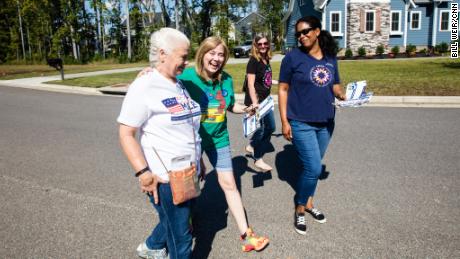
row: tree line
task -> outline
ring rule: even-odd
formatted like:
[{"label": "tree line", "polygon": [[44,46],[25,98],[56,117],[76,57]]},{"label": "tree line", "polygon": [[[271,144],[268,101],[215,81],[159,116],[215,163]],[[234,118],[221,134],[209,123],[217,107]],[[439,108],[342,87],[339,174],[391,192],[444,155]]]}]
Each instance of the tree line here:
[{"label": "tree line", "polygon": [[0,63],[43,63],[48,58],[62,58],[65,63],[85,63],[107,59],[113,59],[119,62],[130,62],[148,59],[148,42],[150,33],[162,27],[173,27],[182,31],[192,40],[192,52],[204,38],[213,35],[221,36],[230,47],[245,39],[241,32],[234,32],[240,37],[231,38],[231,25],[255,10],[267,19],[261,23],[254,23],[252,30],[269,31],[277,47],[281,41],[283,27],[281,20],[289,1],[285,0],[168,0],[1,0],[0,5]]}]

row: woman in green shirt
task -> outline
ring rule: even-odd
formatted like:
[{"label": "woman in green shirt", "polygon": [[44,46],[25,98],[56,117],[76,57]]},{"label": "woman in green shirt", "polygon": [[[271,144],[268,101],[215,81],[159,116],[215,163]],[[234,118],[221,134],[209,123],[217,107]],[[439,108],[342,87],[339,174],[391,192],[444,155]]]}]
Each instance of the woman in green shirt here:
[{"label": "woman in green shirt", "polygon": [[243,243],[242,249],[246,252],[253,250],[259,251],[265,248],[269,242],[268,238],[256,235],[248,225],[241,197],[234,178],[229,137],[227,126],[227,111],[234,113],[242,113],[253,111],[251,106],[247,107],[235,102],[232,79],[230,75],[223,71],[223,69],[229,57],[229,52],[225,43],[219,37],[208,37],[201,44],[197,51],[195,59],[196,66],[185,69],[184,73],[178,77],[190,94],[192,99],[200,104],[202,111],[200,134],[202,141],[202,149],[207,155],[217,174],[219,184],[225,194],[226,200],[230,210],[235,218],[240,232]]}]

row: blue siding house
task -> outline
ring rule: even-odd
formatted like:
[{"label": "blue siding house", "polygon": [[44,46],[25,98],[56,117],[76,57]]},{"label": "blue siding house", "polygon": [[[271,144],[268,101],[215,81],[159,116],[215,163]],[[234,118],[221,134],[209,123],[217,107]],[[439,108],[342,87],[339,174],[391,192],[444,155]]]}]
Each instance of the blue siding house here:
[{"label": "blue siding house", "polygon": [[294,36],[295,28],[295,22],[300,18],[307,15],[313,15],[319,18],[322,22],[323,29],[329,30],[338,43],[340,48],[344,49],[349,48],[356,52],[359,47],[364,46],[368,53],[374,53],[378,45],[382,44],[388,52],[392,46],[399,46],[403,49],[410,44],[415,45],[418,49],[427,48],[443,42],[450,43],[451,17],[450,9],[452,0],[323,0],[291,0],[287,11],[283,19],[285,26],[285,48],[291,48],[297,46],[297,41]]}]

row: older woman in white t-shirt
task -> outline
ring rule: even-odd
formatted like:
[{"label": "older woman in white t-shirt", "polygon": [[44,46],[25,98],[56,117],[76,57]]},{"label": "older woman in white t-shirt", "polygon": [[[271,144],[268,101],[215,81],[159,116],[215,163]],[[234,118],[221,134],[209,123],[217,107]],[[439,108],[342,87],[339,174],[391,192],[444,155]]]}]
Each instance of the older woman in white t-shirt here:
[{"label": "older woman in white t-shirt", "polygon": [[[192,249],[192,236],[189,229],[190,201],[177,205],[173,205],[167,170],[181,169],[193,162],[200,166],[200,146],[201,140],[198,132],[200,125],[200,106],[189,97],[189,95],[176,76],[182,73],[187,64],[190,42],[184,34],[177,30],[169,28],[162,28],[151,35],[150,62],[154,73],[148,73],[136,79],[131,85],[124,100],[118,120],[119,124],[119,135],[122,148],[133,168],[139,178],[140,189],[148,194],[154,207],[158,212],[160,221],[146,241],[140,244],[137,250],[139,256],[145,258],[167,258],[167,253],[172,258],[190,258]],[[135,138],[138,128],[140,132],[140,144]]]}]

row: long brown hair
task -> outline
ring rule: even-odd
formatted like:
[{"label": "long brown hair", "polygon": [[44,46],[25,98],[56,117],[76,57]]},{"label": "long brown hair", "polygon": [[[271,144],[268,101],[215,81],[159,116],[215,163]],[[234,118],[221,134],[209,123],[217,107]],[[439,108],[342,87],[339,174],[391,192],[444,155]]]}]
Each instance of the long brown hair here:
[{"label": "long brown hair", "polygon": [[[227,46],[224,41],[220,37],[212,36],[205,39],[200,45],[196,53],[195,60],[195,69],[200,78],[206,81],[211,79],[212,80],[221,80],[222,71],[225,65],[229,58],[229,51]],[[204,69],[203,63],[204,55],[208,52],[216,47],[222,44],[224,48],[224,61],[220,69],[212,76],[214,77],[209,79]]]},{"label": "long brown hair", "polygon": [[272,56],[271,47],[271,43],[268,37],[264,35],[260,34],[262,35],[258,35],[253,39],[252,43],[251,54],[252,57],[256,58],[256,60],[260,62],[262,59],[262,57],[259,51],[258,46],[258,41],[265,38],[267,40],[268,44],[267,57],[267,61],[269,61],[270,60]]}]

